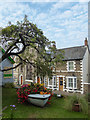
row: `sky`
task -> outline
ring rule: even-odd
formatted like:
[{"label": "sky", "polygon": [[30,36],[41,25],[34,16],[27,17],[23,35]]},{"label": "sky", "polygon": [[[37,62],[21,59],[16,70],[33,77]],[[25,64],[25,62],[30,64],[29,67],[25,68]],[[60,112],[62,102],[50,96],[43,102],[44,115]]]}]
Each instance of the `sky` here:
[{"label": "sky", "polygon": [[17,21],[22,21],[24,17],[25,13],[28,17],[28,19],[31,23],[32,22],[37,25],[38,28],[42,30],[45,36],[51,41],[55,41],[56,43],[56,47],[59,48],[65,48],[69,47],[80,46],[84,45],[84,41],[87,36],[88,38],[88,2],[57,2],[57,0],[53,2],[51,2],[48,0],[46,1],[48,2],[35,2],[37,1],[31,2],[20,2],[20,0],[17,2],[8,1],[6,0],[6,2],[0,2],[0,27],[5,27],[8,25],[8,21],[11,21],[11,23],[16,24]]}]

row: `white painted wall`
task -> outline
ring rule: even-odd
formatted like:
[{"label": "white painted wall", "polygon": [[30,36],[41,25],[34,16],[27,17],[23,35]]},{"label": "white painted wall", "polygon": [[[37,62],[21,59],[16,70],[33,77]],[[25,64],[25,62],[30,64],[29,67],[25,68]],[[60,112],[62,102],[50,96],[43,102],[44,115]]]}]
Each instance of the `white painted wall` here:
[{"label": "white painted wall", "polygon": [[83,83],[88,83],[88,49],[87,49],[82,62],[83,64]]},{"label": "white painted wall", "polygon": [[[2,72],[0,72],[0,86],[2,86]],[[0,63],[0,67],[2,70],[2,63]],[[2,54],[0,51],[0,59],[2,55]]]},{"label": "white painted wall", "polygon": [[90,0],[88,3],[88,41],[89,51],[90,49]]},{"label": "white painted wall", "polygon": [[90,83],[90,52],[88,52],[88,83]]},{"label": "white painted wall", "polygon": [[[90,0],[88,3],[88,42],[89,52],[90,50]],[[88,55],[88,67],[89,65],[88,70],[88,74],[89,72],[88,77],[88,81],[90,84],[90,52]]]}]

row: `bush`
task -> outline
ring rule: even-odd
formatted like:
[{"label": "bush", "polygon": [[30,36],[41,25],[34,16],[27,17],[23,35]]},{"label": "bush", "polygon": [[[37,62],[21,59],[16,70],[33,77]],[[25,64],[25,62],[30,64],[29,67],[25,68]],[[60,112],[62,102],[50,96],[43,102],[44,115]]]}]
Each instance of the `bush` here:
[{"label": "bush", "polygon": [[8,82],[4,84],[3,87],[8,88],[14,88],[15,87],[13,83]]},{"label": "bush", "polygon": [[80,97],[79,101],[80,103],[81,110],[82,112],[87,114],[88,112],[88,101],[84,98],[86,97]]},{"label": "bush", "polygon": [[86,94],[85,93],[85,97],[88,102],[90,102],[90,93]]},{"label": "bush", "polygon": [[65,104],[66,102],[65,106],[65,110],[66,109],[70,111],[72,111],[72,109],[74,105],[75,104],[79,104],[80,106],[80,111],[81,111],[86,114],[88,113],[88,105],[87,101],[84,96],[79,96],[75,94],[72,96],[70,96],[65,99]]}]

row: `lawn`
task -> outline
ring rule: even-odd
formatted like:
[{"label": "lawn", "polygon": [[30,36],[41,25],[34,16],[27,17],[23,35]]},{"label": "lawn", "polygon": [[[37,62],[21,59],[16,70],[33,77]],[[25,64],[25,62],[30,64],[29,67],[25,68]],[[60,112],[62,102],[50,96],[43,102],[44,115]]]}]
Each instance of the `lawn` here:
[{"label": "lawn", "polygon": [[51,104],[45,104],[47,105],[43,108],[38,107],[33,105],[29,103],[26,103],[22,104],[18,103],[18,97],[17,99],[16,89],[14,88],[3,88],[2,91],[2,102],[3,100],[2,105],[3,109],[6,105],[8,107],[3,111],[3,115],[6,117],[10,118],[10,111],[11,113],[10,105],[16,105],[16,109],[14,113],[14,118],[87,118],[87,115],[86,115],[81,112],[73,112],[73,111],[71,112],[67,111],[64,107],[65,103],[64,99],[66,98],[58,98],[52,97]]}]

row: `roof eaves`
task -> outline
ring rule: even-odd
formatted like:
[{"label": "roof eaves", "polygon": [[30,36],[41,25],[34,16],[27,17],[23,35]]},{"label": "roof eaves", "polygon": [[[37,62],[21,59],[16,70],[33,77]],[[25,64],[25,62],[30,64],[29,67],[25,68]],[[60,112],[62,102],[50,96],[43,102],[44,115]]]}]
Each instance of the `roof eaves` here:
[{"label": "roof eaves", "polygon": [[63,61],[71,61],[78,60],[82,60],[84,58],[78,58],[76,59],[63,59]]},{"label": "roof eaves", "polygon": [[77,48],[84,47],[84,45],[80,46],[77,46],[64,48],[58,49],[57,48],[57,52],[59,50],[63,50],[68,49]]}]

